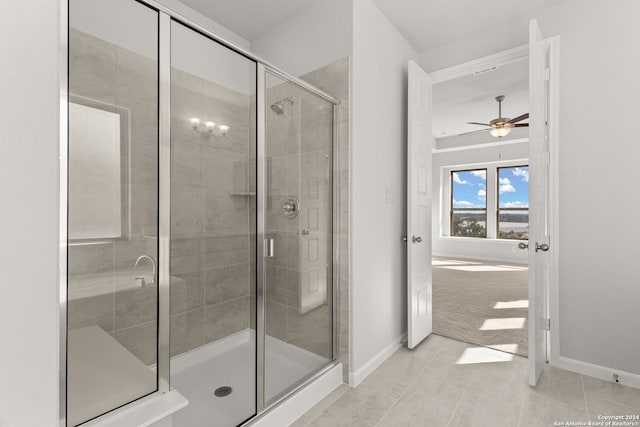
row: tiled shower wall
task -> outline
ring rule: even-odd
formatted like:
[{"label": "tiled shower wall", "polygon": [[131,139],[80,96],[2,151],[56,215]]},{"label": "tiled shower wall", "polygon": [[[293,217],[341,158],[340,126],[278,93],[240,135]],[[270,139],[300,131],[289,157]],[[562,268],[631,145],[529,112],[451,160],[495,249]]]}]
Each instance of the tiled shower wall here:
[{"label": "tiled shower wall", "polygon": [[[68,252],[69,289],[73,289],[83,284],[106,283],[112,287],[119,274],[129,274],[131,282],[139,273],[150,277],[151,268],[147,263],[134,270],[136,258],[145,253],[156,258],[157,198],[157,65],[155,61],[71,28],[69,36],[71,45],[69,69],[70,101],[106,109],[116,107],[128,115],[129,132],[122,135],[123,176],[128,176],[128,188],[122,194],[122,206],[128,206],[128,229],[125,238],[70,242]],[[68,303],[68,329],[98,325],[147,364],[154,363],[156,355],[157,306],[155,285],[83,298],[70,299]]]},{"label": "tiled shower wall", "polygon": [[[255,203],[255,194],[249,193],[248,172],[249,146],[256,143],[252,136],[250,145],[250,109],[252,96],[239,93],[173,67],[171,91],[171,276],[171,353],[175,355],[235,333],[249,327],[250,313],[255,310],[250,301],[250,286],[255,286],[255,280],[250,280],[250,262],[253,258],[250,243],[250,209]],[[207,132],[204,121],[210,121],[230,127],[227,137],[217,137]],[[199,130],[193,130],[190,121],[192,117],[200,118],[202,122]]]},{"label": "tiled shower wall", "polygon": [[[294,101],[282,104],[285,113],[279,115],[267,108],[266,133],[267,176],[266,237],[275,239],[275,256],[266,260],[266,329],[268,335],[312,352],[327,359],[332,359],[332,306],[331,302],[332,264],[332,178],[331,173],[333,134],[332,130],[333,112],[330,103],[289,83],[278,82],[267,91],[267,106],[288,98]],[[288,218],[283,211],[283,206],[289,197],[299,203],[299,214],[294,218]]]},{"label": "tiled shower wall", "polygon": [[[255,120],[252,107],[256,100],[173,68],[172,72],[171,267],[171,351],[173,356],[254,325],[255,301],[254,292],[255,276],[254,255],[255,169],[248,168],[254,158]],[[157,189],[157,147],[156,62],[72,29],[70,36],[75,46],[71,62],[71,93],[91,100],[128,108],[130,116],[131,232],[127,239],[113,239],[69,246],[69,281],[90,273],[110,278],[120,269],[132,269],[136,258],[143,253],[156,257]],[[285,223],[279,217],[282,199],[299,176],[282,174],[282,162],[300,162],[303,182],[314,179],[322,180],[324,152],[313,145],[322,135],[326,111],[300,110],[296,120],[283,116],[280,130],[295,140],[301,152],[276,155],[269,165],[269,190],[272,194],[268,209],[275,233],[280,233],[278,257],[268,263],[267,329],[269,334],[326,357],[330,357],[331,319],[327,303],[307,311],[301,310],[298,284],[303,272],[297,259],[305,253],[296,234],[303,229],[296,221]],[[69,301],[69,329],[97,324],[146,363],[154,363],[156,348],[156,297],[155,286]],[[345,58],[306,75],[304,79],[342,101],[338,109],[338,161],[333,176],[339,181],[339,213],[335,231],[339,244],[340,349],[346,373],[348,369],[348,171],[349,119],[348,96],[349,60]],[[227,138],[220,138],[192,129],[189,120],[192,116],[231,126]],[[319,217],[320,232],[328,233],[327,217]],[[317,250],[327,254],[326,243]]]},{"label": "tiled shower wall", "polygon": [[[254,282],[249,277],[250,246],[249,241],[249,206],[255,204],[255,196],[248,193],[249,107],[250,97],[227,89],[177,69],[172,70],[171,256],[171,351],[173,356],[247,328],[249,323],[249,286]],[[123,206],[129,204],[132,231],[126,238],[72,243],[69,248],[69,277],[70,287],[89,276],[113,282],[115,273],[125,270],[150,274],[150,266],[133,267],[137,257],[145,253],[156,258],[157,196],[157,65],[154,61],[73,29],[70,38],[74,46],[70,67],[71,94],[92,102],[99,102],[129,110],[131,158],[124,159],[131,175],[130,202],[123,196]],[[156,354],[157,304],[155,285],[69,301],[69,329],[97,324],[143,361],[154,364]],[[229,134],[222,139],[206,133],[205,119],[230,126]],[[204,120],[200,131],[192,130],[189,120],[193,116]]]},{"label": "tiled shower wall", "polygon": [[348,251],[349,185],[349,147],[350,143],[349,120],[349,90],[350,58],[343,58],[300,77],[301,78],[329,94],[341,102],[338,107],[337,128],[337,140],[338,146],[337,163],[334,167],[334,178],[337,182],[338,193],[337,222],[334,226],[334,235],[338,240],[338,266],[339,334],[338,341],[340,356],[343,366],[343,379],[348,384],[349,360],[349,255]]}]

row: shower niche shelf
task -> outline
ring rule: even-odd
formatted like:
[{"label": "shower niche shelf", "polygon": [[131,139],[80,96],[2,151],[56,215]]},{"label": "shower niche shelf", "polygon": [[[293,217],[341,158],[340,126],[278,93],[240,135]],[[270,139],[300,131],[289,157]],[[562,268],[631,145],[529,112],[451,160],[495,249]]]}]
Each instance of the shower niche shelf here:
[{"label": "shower niche shelf", "polygon": [[232,196],[240,196],[249,197],[256,196],[256,193],[254,192],[233,192],[229,194]]}]

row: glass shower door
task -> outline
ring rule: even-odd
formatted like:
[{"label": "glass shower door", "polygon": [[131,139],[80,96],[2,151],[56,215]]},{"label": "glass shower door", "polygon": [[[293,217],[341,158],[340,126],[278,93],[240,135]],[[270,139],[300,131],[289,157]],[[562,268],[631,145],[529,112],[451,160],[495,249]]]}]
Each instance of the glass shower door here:
[{"label": "glass shower door", "polygon": [[175,426],[196,427],[211,425],[229,427],[238,425],[256,414],[256,334],[255,330],[256,284],[255,274],[256,252],[255,240],[256,214],[255,166],[256,150],[255,114],[256,108],[256,63],[213,40],[173,20],[171,24],[171,344],[171,385],[189,400],[189,406],[175,414],[173,421]]},{"label": "glass shower door", "polygon": [[156,264],[158,260],[158,12],[133,0],[106,2],[71,0],[69,6],[69,118],[68,185],[67,392],[67,426],[75,426],[156,391],[158,387],[156,370],[158,347],[158,278]]},{"label": "glass shower door", "polygon": [[267,405],[327,364],[333,357],[333,297],[332,293],[333,257],[333,170],[333,104],[322,98],[267,72],[266,85],[266,110],[265,185],[266,193],[264,198],[266,254],[265,265],[265,327],[266,331],[264,355],[265,363],[265,401]]}]

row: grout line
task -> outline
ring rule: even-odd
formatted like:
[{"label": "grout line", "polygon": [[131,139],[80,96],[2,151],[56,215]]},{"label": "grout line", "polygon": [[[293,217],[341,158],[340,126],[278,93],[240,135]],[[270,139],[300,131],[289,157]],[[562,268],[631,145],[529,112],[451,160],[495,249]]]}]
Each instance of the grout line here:
[{"label": "grout line", "polygon": [[[413,378],[407,385],[405,389],[395,401],[382,415],[374,427],[379,425],[385,417],[402,399],[406,394],[410,388],[418,379],[426,367],[430,364],[431,360],[429,360],[425,365],[420,368]],[[399,348],[394,354],[401,350]]]},{"label": "grout line", "polygon": [[578,407],[571,404],[551,397],[536,391],[535,388],[530,392],[541,398],[547,400],[575,409],[581,411],[585,411],[585,408]]},{"label": "grout line", "polygon": [[467,392],[471,381],[469,381],[465,387],[464,391],[461,394],[451,414],[447,423],[447,427],[449,427],[454,418],[454,416],[464,396]]},{"label": "grout line", "polygon": [[[620,405],[635,409],[636,410],[640,410],[640,405],[636,406],[635,405],[627,402],[620,402],[619,400],[615,400],[612,398],[604,397],[596,395],[597,396],[593,396],[595,399],[603,401],[608,403]],[[589,396],[586,392],[586,387],[585,390],[585,396]]]},{"label": "grout line", "polygon": [[380,424],[389,412],[399,403],[400,399],[399,397],[395,402],[393,402],[390,406],[382,415],[379,420],[378,420],[374,426],[375,427],[380,425]]},{"label": "grout line", "polygon": [[584,383],[584,376],[582,375],[580,375],[581,382],[584,400],[585,402],[585,408],[587,415],[587,421],[590,421],[590,414],[589,410],[588,401],[586,393],[586,391]]},{"label": "grout line", "polygon": [[[336,403],[350,390],[347,389],[333,400],[332,402],[321,411],[319,412],[305,423],[302,427],[306,427],[310,425]],[[299,419],[303,417],[316,406],[323,402],[326,397],[319,402],[302,415],[292,422],[296,423]]]},{"label": "grout line", "polygon": [[518,427],[521,427],[522,423],[522,421],[525,405],[529,397],[527,393],[524,393],[524,395],[522,399],[519,417],[518,422]]}]

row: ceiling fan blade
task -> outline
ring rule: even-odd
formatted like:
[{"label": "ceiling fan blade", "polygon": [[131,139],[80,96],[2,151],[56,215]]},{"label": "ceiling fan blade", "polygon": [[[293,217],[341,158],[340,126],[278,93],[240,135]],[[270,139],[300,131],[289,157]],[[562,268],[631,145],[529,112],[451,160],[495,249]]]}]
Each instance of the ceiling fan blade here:
[{"label": "ceiling fan blade", "polygon": [[508,121],[507,123],[512,124],[513,124],[528,118],[529,117],[529,113],[526,113],[519,116]]},{"label": "ceiling fan blade", "polygon": [[513,124],[512,127],[529,127],[529,123],[525,123],[523,124]]},{"label": "ceiling fan blade", "polygon": [[475,122],[467,122],[467,124],[475,125],[488,126],[490,127],[491,126],[490,124]]},{"label": "ceiling fan blade", "polygon": [[482,129],[474,131],[467,132],[455,135],[457,136],[461,136],[478,133],[482,132],[486,132],[490,130],[489,128],[485,129]]}]

